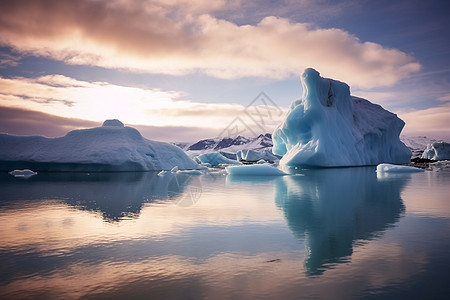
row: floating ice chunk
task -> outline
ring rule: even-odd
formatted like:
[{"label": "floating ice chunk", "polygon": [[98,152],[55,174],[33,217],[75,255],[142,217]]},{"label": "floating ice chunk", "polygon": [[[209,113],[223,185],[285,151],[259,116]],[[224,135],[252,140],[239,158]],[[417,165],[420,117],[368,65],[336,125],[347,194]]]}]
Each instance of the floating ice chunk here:
[{"label": "floating ice chunk", "polygon": [[380,173],[409,173],[420,172],[424,172],[424,170],[419,168],[409,166],[405,166],[388,164],[379,164],[377,167],[377,172]]},{"label": "floating ice chunk", "polygon": [[37,172],[35,172],[29,169],[25,169],[21,170],[14,170],[8,173],[16,177],[21,177],[28,178],[32,176],[37,175]]},{"label": "floating ice chunk", "polygon": [[263,159],[258,160],[256,163],[259,164],[264,164],[267,162]]},{"label": "floating ice chunk", "polygon": [[171,173],[175,173],[179,170],[178,166],[176,166],[171,169]]},{"label": "floating ice chunk", "polygon": [[5,134],[0,134],[0,171],[8,171],[12,169],[30,168],[37,171],[77,171],[92,172],[115,171],[146,171],[171,170],[175,165],[182,169],[199,169],[198,164],[187,156],[185,152],[176,146],[162,142],[153,141],[146,139],[134,128],[126,127],[118,120],[106,120],[102,127],[72,131],[63,137],[57,138],[48,138],[36,136],[16,136]]},{"label": "floating ice chunk", "polygon": [[158,176],[164,176],[169,172],[165,170],[160,171],[157,175]]},{"label": "floating ice chunk", "polygon": [[242,163],[235,160],[232,160],[225,157],[221,154],[217,152],[210,152],[212,153],[207,153],[197,156],[197,159],[201,161],[202,165],[207,164],[212,167],[216,167],[222,165],[241,165]]},{"label": "floating ice chunk", "polygon": [[381,106],[373,104],[364,99],[350,96],[350,89],[347,84],[334,80],[320,77],[319,72],[313,69],[306,69],[302,75],[303,95],[302,99],[293,102],[283,123],[273,133],[273,153],[284,157],[280,161],[280,165],[323,167],[377,165],[381,163],[410,163],[411,151],[399,140],[399,135],[404,125],[403,121],[394,114],[385,110]]},{"label": "floating ice chunk", "polygon": [[267,165],[255,164],[253,165],[230,166],[225,168],[227,172],[229,175],[244,176],[281,176],[286,175],[288,174],[274,167]]},{"label": "floating ice chunk", "polygon": [[179,174],[194,175],[202,175],[203,173],[199,170],[179,170],[175,173]]},{"label": "floating ice chunk", "polygon": [[435,142],[427,145],[427,146],[421,157],[421,158],[425,159],[438,160],[450,160],[450,143],[447,143],[442,141],[440,142]]}]

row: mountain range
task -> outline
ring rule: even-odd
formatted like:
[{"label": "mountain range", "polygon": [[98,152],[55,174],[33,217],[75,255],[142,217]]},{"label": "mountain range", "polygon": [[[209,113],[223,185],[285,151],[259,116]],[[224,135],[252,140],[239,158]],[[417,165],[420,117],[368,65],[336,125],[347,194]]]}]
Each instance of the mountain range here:
[{"label": "mountain range", "polygon": [[[247,149],[254,149],[252,150],[270,148],[273,146],[272,137],[271,133],[265,133],[253,138],[238,136],[234,138],[229,137],[219,138],[219,137],[200,140],[194,143],[174,143],[188,153],[194,154],[202,152],[222,152],[235,153],[240,150]],[[423,136],[401,136],[400,139],[413,153],[412,158],[420,156],[428,144],[437,141]]]}]

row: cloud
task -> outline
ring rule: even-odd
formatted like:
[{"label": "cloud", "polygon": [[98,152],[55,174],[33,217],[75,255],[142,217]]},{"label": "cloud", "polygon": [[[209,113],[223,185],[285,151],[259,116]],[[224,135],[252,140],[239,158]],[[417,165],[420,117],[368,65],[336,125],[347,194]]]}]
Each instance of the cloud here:
[{"label": "cloud", "polygon": [[[5,107],[0,106],[0,133],[5,133],[17,135],[34,136],[38,135],[49,137],[61,137],[71,130],[96,127],[101,126],[101,122],[96,122],[82,119],[61,117],[45,113],[25,109]],[[178,141],[185,142],[193,142],[206,137],[213,137],[218,134],[217,130],[198,127],[171,126],[129,125],[138,129],[143,136],[149,139],[161,141],[174,142]]]},{"label": "cloud", "polygon": [[0,52],[0,68],[13,67],[18,66],[22,57],[19,55],[15,55],[10,53]]},{"label": "cloud", "polygon": [[6,107],[0,106],[0,132],[5,133],[19,135],[41,135],[49,137],[57,137],[65,135],[69,131],[75,129],[95,127],[100,126],[102,123],[85,120],[70,118],[64,118],[40,112],[23,109]]},{"label": "cloud", "polygon": [[[265,132],[271,132],[280,121],[285,110],[262,102],[256,102],[249,108],[239,104],[215,103],[203,103],[181,100],[182,93],[173,91],[167,91],[115,85],[105,82],[87,82],[61,75],[48,75],[36,78],[17,77],[13,78],[0,78],[0,104],[3,108],[0,131],[24,135],[35,135],[60,136],[73,129],[85,124],[92,128],[93,123],[99,124],[105,120],[115,118],[141,129],[149,138],[170,141],[191,141],[201,138],[218,136],[231,125],[238,132],[246,136],[253,136]],[[232,124],[238,117],[239,123]],[[74,119],[80,120],[74,123]],[[52,124],[56,124],[52,129]]]},{"label": "cloud", "polygon": [[413,57],[396,49],[389,49],[373,42],[363,42],[348,32],[338,29],[322,29],[303,23],[292,23],[288,19],[269,16],[254,25],[240,25],[210,15],[212,11],[237,7],[239,2],[231,1],[200,1],[193,5],[184,0],[164,1],[115,1],[17,0],[0,4],[0,43],[29,54],[61,60],[69,64],[90,65],[141,72],[180,75],[199,72],[220,78],[232,79],[249,76],[258,76],[276,78],[285,78],[302,72],[304,68],[311,66],[321,71],[323,75],[341,79],[354,86],[369,87],[391,85],[419,70],[421,66]]},{"label": "cloud", "polygon": [[442,101],[445,102],[450,101],[450,94],[446,94],[437,98],[438,101]]},{"label": "cloud", "polygon": [[406,124],[402,134],[413,136],[418,135],[425,135],[429,138],[439,139],[443,139],[450,142],[450,103],[445,103],[444,105],[416,111],[399,114],[399,117],[404,120]]}]

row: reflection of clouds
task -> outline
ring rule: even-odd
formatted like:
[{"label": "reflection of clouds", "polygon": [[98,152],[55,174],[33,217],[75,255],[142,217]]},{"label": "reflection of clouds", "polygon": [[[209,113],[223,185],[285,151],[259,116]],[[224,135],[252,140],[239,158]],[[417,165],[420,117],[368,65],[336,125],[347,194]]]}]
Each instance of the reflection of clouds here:
[{"label": "reflection of clouds", "polygon": [[62,199],[66,204],[81,209],[100,212],[107,221],[118,221],[124,218],[137,217],[144,203],[160,200],[168,199],[180,201],[179,197],[183,197],[185,188],[192,189],[191,185],[201,189],[201,183],[196,176],[166,172],[164,176],[157,176],[156,172],[123,172],[121,173],[67,173],[49,174],[43,173],[31,180],[23,182],[6,178],[2,182],[2,188],[4,200],[11,201],[25,199],[31,200],[52,199]]},{"label": "reflection of clouds", "polygon": [[449,192],[450,172],[427,172],[412,175],[410,183],[407,189],[402,194],[406,200],[408,199],[407,203],[408,213],[418,215],[436,218],[450,218]]},{"label": "reflection of clouds", "polygon": [[[273,185],[259,185],[258,189],[252,190],[237,188],[223,190],[225,176],[200,176],[168,173],[161,177],[152,172],[137,172],[133,173],[73,174],[68,173],[48,174],[42,173],[26,181],[15,178],[8,174],[0,174],[0,245],[0,249],[27,251],[31,249],[49,253],[76,251],[77,248],[95,244],[112,243],[117,241],[175,236],[181,232],[198,226],[223,225],[239,226],[251,219],[253,223],[270,224],[278,221],[279,213],[273,210]],[[197,201],[192,205],[192,200]]]},{"label": "reflection of clouds", "polygon": [[[279,299],[298,299],[304,297],[327,299],[348,299],[364,295],[369,291],[373,294],[385,287],[393,287],[419,273],[426,262],[424,255],[391,245],[380,245],[376,243],[372,249],[361,248],[356,251],[350,265],[345,268],[330,269],[319,283],[315,277],[299,276],[298,257],[277,252],[252,255],[220,253],[198,259],[190,256],[172,255],[144,258],[138,261],[130,262],[126,260],[112,261],[107,258],[97,264],[93,264],[88,261],[76,261],[70,260],[68,264],[33,277],[25,276],[11,282],[2,288],[0,294],[13,298],[43,295],[53,299],[60,298],[70,299],[89,296],[101,296],[107,299],[121,299],[133,295],[148,298],[180,299],[190,295],[194,298],[223,299],[229,299],[230,295],[235,295],[237,299],[258,299],[272,295]],[[277,257],[277,262],[269,262]]]},{"label": "reflection of clouds", "polygon": [[278,206],[283,209],[285,217],[290,228],[298,239],[305,239],[308,255],[305,263],[308,273],[312,275],[319,275],[334,264],[348,261],[353,252],[353,244],[357,241],[372,239],[397,222],[404,209],[400,194],[408,180],[394,180],[378,181],[374,168],[337,168],[335,169],[322,169],[306,171],[305,176],[292,176],[284,178],[277,185],[277,192],[276,201]]},{"label": "reflection of clouds", "polygon": [[[100,296],[106,298],[174,298],[198,298],[221,299],[228,298],[254,299],[272,296],[281,299],[315,298],[332,299],[346,299],[375,294],[384,289],[414,281],[415,276],[424,271],[431,257],[427,251],[435,245],[424,243],[420,249],[403,245],[408,238],[402,233],[386,234],[384,239],[374,239],[369,243],[363,242],[381,233],[400,217],[403,206],[399,196],[408,181],[377,181],[375,173],[353,168],[350,172],[335,170],[312,171],[305,176],[284,177],[273,181],[226,182],[224,177],[202,177],[203,191],[201,200],[191,207],[180,207],[167,201],[146,203],[136,218],[119,222],[105,222],[98,212],[69,205],[59,199],[36,198],[29,202],[31,193],[40,191],[36,187],[26,193],[24,184],[16,185],[24,190],[13,197],[17,201],[1,202],[0,211],[0,260],[3,264],[0,274],[0,298],[38,297],[45,298],[86,298]],[[319,277],[309,276],[312,265],[301,266],[306,255],[298,241],[293,239],[290,230],[299,238],[303,233],[292,228],[301,228],[309,231],[310,250],[318,250],[317,241],[323,241],[327,234],[335,234],[337,240],[342,237],[344,249],[359,244],[351,251],[351,260],[344,264],[335,264]],[[300,212],[293,203],[309,201],[312,223],[298,221]],[[52,181],[53,191],[67,180]],[[360,217],[359,224],[343,218],[354,219],[354,214]],[[284,226],[283,213],[288,221],[289,229]],[[426,228],[417,236],[423,236],[430,230]],[[280,210],[274,208],[275,191],[277,204]],[[134,184],[132,179],[122,187]],[[353,180],[353,185],[344,182],[349,179]],[[51,184],[41,180],[40,185]],[[387,214],[386,219],[378,214]],[[119,183],[112,181],[109,186]]]}]

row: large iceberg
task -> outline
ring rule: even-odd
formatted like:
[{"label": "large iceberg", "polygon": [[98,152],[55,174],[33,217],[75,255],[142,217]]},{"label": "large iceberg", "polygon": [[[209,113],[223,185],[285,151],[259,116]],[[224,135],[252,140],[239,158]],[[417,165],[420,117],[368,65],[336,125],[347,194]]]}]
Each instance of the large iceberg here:
[{"label": "large iceberg", "polygon": [[433,142],[435,143],[428,144],[421,157],[421,158],[425,159],[438,160],[450,160],[450,143],[447,143],[442,141],[440,142]]},{"label": "large iceberg", "polygon": [[107,120],[101,127],[71,131],[63,137],[55,138],[47,138],[39,136],[17,136],[5,134],[0,134],[0,171],[9,171],[13,169],[21,169],[28,168],[37,171],[82,171],[93,172],[170,170],[177,165],[179,169],[199,169],[198,164],[190,158],[178,147],[167,143],[152,141],[145,138],[134,128],[126,127],[118,120]]},{"label": "large iceberg", "polygon": [[283,156],[279,164],[290,166],[327,167],[376,165],[380,163],[393,163],[398,164],[410,162],[411,152],[400,140],[399,136],[404,124],[396,115],[364,99],[350,96],[350,87],[346,84],[332,79],[322,78],[316,70],[310,68],[305,70],[301,77],[303,88],[303,98],[293,102],[283,123],[273,133],[273,154]]}]

